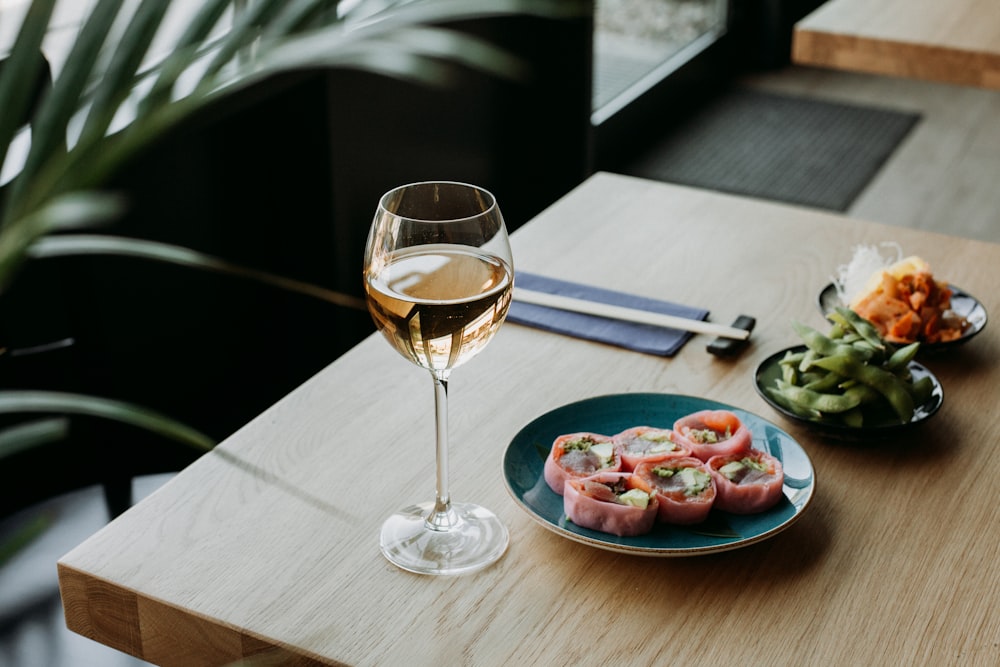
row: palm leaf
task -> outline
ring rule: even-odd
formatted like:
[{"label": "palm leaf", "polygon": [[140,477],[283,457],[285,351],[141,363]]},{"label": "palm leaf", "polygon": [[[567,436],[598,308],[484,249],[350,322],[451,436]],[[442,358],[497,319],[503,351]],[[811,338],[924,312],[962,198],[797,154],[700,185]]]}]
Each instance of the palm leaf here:
[{"label": "palm leaf", "polygon": [[56,197],[41,208],[0,232],[0,293],[2,293],[13,279],[17,270],[27,258],[28,250],[40,239],[54,232],[89,226],[112,219],[124,208],[119,198],[110,194],[94,192],[81,192]]},{"label": "palm leaf", "polygon": [[173,88],[180,77],[199,56],[205,46],[205,42],[230,5],[230,0],[205,0],[187,25],[170,54],[154,71],[155,79],[148,94],[140,101],[137,111],[138,116],[144,116],[156,107],[167,103],[171,100]]},{"label": "palm leaf", "polygon": [[[19,200],[25,188],[32,183],[33,177],[47,160],[60,153],[65,152],[69,122],[78,110],[79,104],[84,97],[107,34],[109,33],[121,7],[123,0],[100,0],[85,22],[72,46],[61,74],[32,123],[32,142],[26,159],[18,178],[11,185],[10,201],[15,202]],[[18,211],[11,210],[8,217],[17,217]]]},{"label": "palm leaf", "polygon": [[322,27],[323,24],[336,19],[336,9],[330,7],[334,3],[311,0],[293,0],[286,4],[281,13],[263,27],[262,37],[266,39],[273,35],[279,35],[292,34],[313,28]]},{"label": "palm leaf", "polygon": [[64,234],[38,239],[29,250],[29,256],[36,259],[51,258],[63,256],[108,255],[136,258],[201,269],[239,277],[325,301],[329,303],[358,310],[367,310],[365,300],[309,283],[242,266],[213,256],[183,247],[157,242],[123,237],[96,235],[68,235]]},{"label": "palm leaf", "polygon": [[224,67],[232,63],[236,55],[252,41],[259,34],[260,26],[264,24],[282,8],[282,0],[259,0],[250,5],[249,9],[239,13],[232,28],[227,34],[216,53],[204,72],[202,82],[211,82]]},{"label": "palm leaf", "polygon": [[118,109],[132,91],[132,83],[166,12],[169,4],[160,0],[145,0],[139,4],[127,29],[115,48],[110,62],[103,73],[93,98],[81,135],[80,141],[85,143],[105,136]]},{"label": "palm leaf", "polygon": [[12,49],[0,73],[0,100],[3,100],[4,109],[0,117],[0,167],[4,164],[10,146],[29,111],[38,75],[45,65],[42,55],[41,47],[56,0],[36,0],[29,8]]},{"label": "palm leaf", "polygon": [[215,441],[208,436],[159,412],[126,402],[110,399],[65,392],[18,390],[14,391],[0,391],[0,414],[21,414],[30,413],[80,415],[109,419],[134,426],[160,435],[199,450],[207,451],[215,447]]},{"label": "palm leaf", "polygon": [[[215,42],[204,41],[231,0],[209,0],[191,19],[171,55],[147,73],[136,71],[169,2],[149,0],[140,4],[123,39],[116,43],[111,64],[98,75],[94,58],[83,58],[70,79],[60,76],[48,101],[59,108],[45,113],[57,131],[73,113],[90,104],[83,132],[67,155],[50,144],[38,148],[22,178],[11,189],[1,223],[8,224],[61,193],[98,187],[125,161],[171,127],[221,96],[228,95],[276,72],[319,66],[337,66],[363,69],[425,83],[447,83],[449,68],[459,65],[479,68],[503,76],[522,76],[526,67],[492,45],[456,32],[423,26],[454,20],[510,14],[565,15],[586,5],[580,0],[432,0],[392,3],[390,8],[353,21],[353,14],[336,18],[329,8],[329,0],[261,0],[237,15],[232,27]],[[140,96],[137,114],[113,137],[106,134],[114,115],[142,79],[154,80],[147,102]],[[211,58],[194,90],[171,99],[176,82],[203,57]],[[90,64],[90,79],[101,80],[92,99],[79,95],[86,62]],[[107,0],[97,5],[104,13],[100,22],[91,15],[94,26],[106,24],[116,2]],[[80,47],[82,53],[92,55],[99,30],[86,35],[95,41]],[[253,45],[254,59],[243,62],[237,57]]]},{"label": "palm leaf", "polygon": [[5,428],[0,431],[0,463],[4,459],[29,449],[63,440],[69,433],[69,420],[64,417],[54,417],[29,422]]},{"label": "palm leaf", "polygon": [[[204,0],[188,21],[168,55],[141,71],[171,0],[141,0],[120,35],[112,30],[122,19],[123,0],[98,0],[79,32],[65,65],[32,117],[32,141],[25,162],[0,196],[0,294],[4,291],[25,257],[43,258],[71,254],[112,254],[136,257],[236,275],[352,308],[365,308],[360,300],[334,291],[241,266],[185,248],[134,239],[87,235],[52,234],[113,219],[121,210],[121,201],[97,190],[124,162],[201,108],[275,73],[318,66],[354,68],[428,84],[446,84],[454,67],[472,67],[504,77],[524,76],[526,65],[490,44],[444,27],[450,21],[505,15],[569,16],[590,10],[588,0],[430,0],[361,3],[340,15],[331,0]],[[33,0],[0,76],[0,166],[5,160],[34,99],[35,75],[45,64],[40,49],[56,0]],[[0,412],[83,414],[129,423],[203,449],[213,446],[210,438],[151,410],[118,401],[64,393],[17,391],[0,393]],[[14,432],[6,442],[37,442],[58,432]],[[129,98],[138,101],[119,129],[111,132]],[[216,36],[222,16],[232,8],[235,17],[229,29]],[[77,118],[83,119],[82,129],[74,140],[69,129]],[[194,82],[188,91],[177,90],[181,80]]]}]

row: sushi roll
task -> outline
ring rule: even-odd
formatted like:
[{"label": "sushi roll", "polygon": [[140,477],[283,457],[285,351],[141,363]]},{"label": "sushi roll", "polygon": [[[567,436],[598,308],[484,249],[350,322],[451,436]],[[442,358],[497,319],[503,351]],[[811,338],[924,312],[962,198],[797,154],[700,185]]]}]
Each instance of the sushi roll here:
[{"label": "sushi roll", "polygon": [[702,410],[680,418],[674,424],[673,429],[676,442],[690,451],[692,455],[704,462],[714,456],[733,454],[750,450],[752,439],[750,430],[733,412],[726,410]]},{"label": "sushi roll", "polygon": [[784,477],[782,464],[777,458],[758,450],[752,449],[742,453],[716,456],[710,459],[707,464],[716,486],[717,494],[715,504],[718,509],[737,514],[751,514],[761,512],[775,506],[782,496]]},{"label": "sushi roll", "polygon": [[561,435],[555,439],[543,468],[543,475],[550,488],[559,495],[563,495],[565,482],[569,479],[587,477],[600,472],[615,472],[621,469],[621,458],[620,453],[609,436],[586,432]]},{"label": "sushi roll", "polygon": [[691,456],[691,452],[674,441],[672,430],[643,426],[637,426],[621,432],[613,437],[613,441],[620,449],[622,460],[622,470],[631,471],[643,460],[651,458],[662,458],[666,456],[686,457]]},{"label": "sushi roll", "polygon": [[658,502],[655,494],[644,481],[627,472],[603,472],[589,477],[569,479],[566,483],[564,497],[564,511],[568,519],[579,526],[620,536],[634,536],[650,533],[658,515]]},{"label": "sushi roll", "polygon": [[659,506],[658,515],[660,520],[666,523],[677,525],[688,525],[700,523],[706,519],[715,502],[717,493],[713,478],[707,466],[695,457],[666,457],[659,460],[647,460],[640,463],[633,474],[646,482],[655,493]]}]

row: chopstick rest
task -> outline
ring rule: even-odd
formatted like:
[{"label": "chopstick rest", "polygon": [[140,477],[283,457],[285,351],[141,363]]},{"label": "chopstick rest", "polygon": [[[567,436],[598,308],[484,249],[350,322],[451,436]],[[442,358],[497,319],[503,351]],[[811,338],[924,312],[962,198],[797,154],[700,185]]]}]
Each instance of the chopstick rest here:
[{"label": "chopstick rest", "polygon": [[720,357],[733,356],[740,352],[747,346],[750,332],[753,330],[756,322],[755,318],[745,315],[739,315],[733,323],[732,327],[745,330],[747,333],[747,338],[743,339],[738,339],[730,337],[718,337],[709,343],[706,347],[707,351],[712,354]]}]

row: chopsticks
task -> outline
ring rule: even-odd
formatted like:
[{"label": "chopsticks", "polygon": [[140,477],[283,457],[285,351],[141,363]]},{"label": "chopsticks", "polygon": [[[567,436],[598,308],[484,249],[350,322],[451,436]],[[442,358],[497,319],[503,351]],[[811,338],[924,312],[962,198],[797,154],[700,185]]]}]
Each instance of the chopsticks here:
[{"label": "chopsticks", "polygon": [[514,300],[524,303],[613,319],[657,326],[739,340],[747,340],[751,334],[748,330],[692,319],[640,310],[536,291],[515,287],[513,291]]}]

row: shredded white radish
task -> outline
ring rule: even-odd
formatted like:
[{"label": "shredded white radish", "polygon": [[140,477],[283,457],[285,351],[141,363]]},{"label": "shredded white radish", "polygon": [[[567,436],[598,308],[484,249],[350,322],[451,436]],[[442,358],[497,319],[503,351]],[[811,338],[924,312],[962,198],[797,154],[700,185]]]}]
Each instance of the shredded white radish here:
[{"label": "shredded white radish", "polygon": [[[833,282],[842,303],[847,304],[852,303],[864,290],[873,276],[900,261],[903,256],[902,247],[896,242],[884,242],[877,245],[859,245],[854,247],[851,260],[846,264],[838,265]],[[883,256],[882,252],[886,252],[887,256]]]}]

